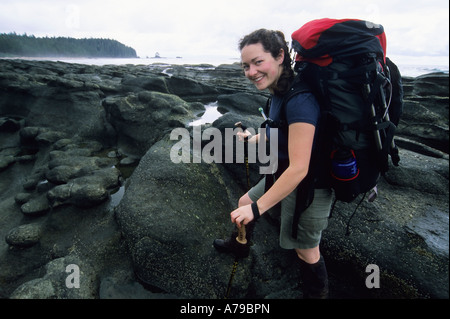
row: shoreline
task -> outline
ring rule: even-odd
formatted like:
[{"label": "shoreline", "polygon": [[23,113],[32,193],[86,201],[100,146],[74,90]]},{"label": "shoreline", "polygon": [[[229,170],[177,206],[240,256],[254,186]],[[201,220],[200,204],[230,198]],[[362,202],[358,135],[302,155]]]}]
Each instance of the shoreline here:
[{"label": "shoreline", "polygon": [[[225,57],[173,57],[169,57],[157,58],[153,57],[139,58],[123,58],[71,57],[0,57],[3,60],[47,61],[99,66],[110,65],[151,65],[156,64],[179,65],[212,65],[216,67],[223,64],[230,65],[240,62],[239,58]],[[398,66],[403,77],[414,77],[437,72],[441,72],[445,74],[449,74],[448,57],[426,57],[422,58],[418,57],[398,56],[393,55],[391,60]],[[423,64],[427,59],[435,63]],[[446,58],[447,64],[444,64],[444,58]],[[400,62],[405,61],[404,64]]]}]

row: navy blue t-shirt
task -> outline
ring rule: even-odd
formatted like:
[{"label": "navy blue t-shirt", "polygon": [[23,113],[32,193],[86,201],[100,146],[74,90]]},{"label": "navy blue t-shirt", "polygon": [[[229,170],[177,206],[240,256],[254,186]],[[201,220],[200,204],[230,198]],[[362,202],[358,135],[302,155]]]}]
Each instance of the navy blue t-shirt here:
[{"label": "navy blue t-shirt", "polygon": [[[304,92],[296,95],[289,100],[284,109],[285,113],[283,119],[287,121],[287,125],[299,122],[313,124],[316,128],[318,123],[320,114],[320,108],[318,103],[314,96],[308,92]],[[278,129],[278,157],[279,161],[286,161],[289,159],[288,148],[288,129]],[[282,96],[273,95],[271,101],[269,116],[272,120],[276,122],[280,121],[280,113],[283,100]],[[267,130],[267,136],[270,140],[270,126]]]}]

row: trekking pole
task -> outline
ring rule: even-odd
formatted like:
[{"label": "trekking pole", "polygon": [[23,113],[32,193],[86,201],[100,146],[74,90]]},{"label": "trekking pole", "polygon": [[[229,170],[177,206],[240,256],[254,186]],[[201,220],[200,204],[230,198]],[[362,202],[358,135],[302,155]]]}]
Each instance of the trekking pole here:
[{"label": "trekking pole", "polygon": [[[397,166],[399,165],[400,158],[398,154],[398,149],[396,146],[395,142],[394,137],[392,137],[391,146],[390,144],[391,150],[391,158],[394,165]],[[384,92],[382,88],[380,88],[381,94],[381,99],[383,104],[384,112],[384,119],[390,123],[389,107],[386,102],[386,97]]]},{"label": "trekking pole", "polygon": [[[225,295],[225,299],[228,299],[231,290],[232,284],[238,264],[239,258],[243,256],[236,254],[232,270]],[[236,238],[236,242],[241,245],[247,245],[246,232],[245,226],[242,222],[239,228],[238,226],[238,233]],[[244,156],[246,168],[247,182],[247,192],[250,187],[249,172],[248,159],[247,138],[244,138]],[[246,127],[240,122],[235,123],[235,127],[241,128],[245,133]]]},{"label": "trekking pole", "polygon": [[[375,129],[374,134],[376,144],[377,148],[379,151],[382,150],[382,145],[380,133],[378,129]],[[376,112],[374,103],[372,103],[371,108],[371,113],[374,119],[374,125],[376,126],[378,125],[378,121],[376,119]],[[365,85],[368,95],[370,95],[371,90],[369,84],[367,84]]]},{"label": "trekking pole", "polygon": [[[226,292],[224,298],[228,299],[231,289],[233,280],[235,275],[239,260],[242,256],[240,254],[236,254],[228,284]],[[236,238],[236,241],[238,244],[245,245],[247,244],[246,234],[245,227],[242,222],[241,227],[238,227],[238,234]]]},{"label": "trekking pole", "polygon": [[[244,140],[244,158],[246,170],[247,184],[247,192],[250,188],[250,177],[249,172],[248,153],[248,137],[245,137]],[[243,131],[244,133],[247,129],[240,121],[235,123],[235,127],[241,128]]]},{"label": "trekking pole", "polygon": [[[248,162],[248,151],[247,138],[245,138],[244,141],[244,158],[246,170],[247,186],[247,192],[250,188],[249,165]],[[238,243],[243,244],[247,244],[245,227],[242,223],[241,225],[238,229],[238,235],[236,239]],[[241,128],[244,132],[247,128],[241,123],[243,122],[238,122],[234,125],[239,128]]]}]

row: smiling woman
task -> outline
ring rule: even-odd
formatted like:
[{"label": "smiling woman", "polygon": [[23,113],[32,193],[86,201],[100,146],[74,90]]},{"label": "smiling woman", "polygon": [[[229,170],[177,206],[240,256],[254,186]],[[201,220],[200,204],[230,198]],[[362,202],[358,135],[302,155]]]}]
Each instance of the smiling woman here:
[{"label": "smiling woman", "polygon": [[[233,235],[229,238],[214,240],[213,245],[220,252],[234,253],[237,257],[241,246],[249,244],[255,223],[261,215],[273,208],[280,213],[280,246],[285,249],[293,249],[298,256],[304,285],[303,289],[304,297],[313,298],[326,298],[328,294],[328,277],[324,261],[319,248],[322,232],[327,226],[331,203],[331,190],[325,187],[315,188],[320,184],[312,184],[313,179],[321,180],[314,175],[310,165],[316,159],[311,156],[320,112],[318,103],[310,92],[302,91],[293,98],[288,100],[295,77],[292,68],[288,45],[282,32],[268,29],[259,29],[241,38],[239,44],[242,64],[246,77],[260,90],[268,89],[271,93],[268,105],[270,122],[265,122],[267,131],[250,136],[245,134],[247,145],[265,141],[277,141],[277,169],[265,172],[263,178],[238,200],[238,208],[230,213],[231,221],[238,227],[238,238]],[[275,123],[286,122],[284,128]],[[318,170],[327,168],[321,166]],[[245,226],[250,229],[245,232]],[[314,190],[314,197],[310,196]]]},{"label": "smiling woman", "polygon": [[[281,65],[284,58],[284,52],[280,52],[279,56],[275,60],[271,58],[271,54],[264,50],[261,43],[257,43],[244,47],[241,54],[242,58],[242,63],[245,74],[245,76],[251,80],[259,90],[269,89],[273,94],[274,87],[282,71]],[[275,67],[272,66],[274,63]]]}]

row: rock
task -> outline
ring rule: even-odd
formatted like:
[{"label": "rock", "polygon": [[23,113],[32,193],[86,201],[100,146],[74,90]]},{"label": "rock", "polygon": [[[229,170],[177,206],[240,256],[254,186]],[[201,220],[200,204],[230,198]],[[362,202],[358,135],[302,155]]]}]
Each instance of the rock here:
[{"label": "rock", "polygon": [[54,287],[54,282],[50,281],[51,280],[34,279],[22,285],[16,289],[10,297],[12,299],[56,299],[56,291]]},{"label": "rock", "polygon": [[448,81],[445,79],[448,78],[448,74],[440,72],[431,73],[419,76],[414,79],[414,89],[413,93],[422,96],[439,96],[444,97],[449,95],[448,87]]},{"label": "rock", "polygon": [[0,155],[0,171],[6,169],[6,168],[16,162],[14,156],[8,155],[6,156]]},{"label": "rock", "polygon": [[108,277],[101,281],[100,286],[99,295],[100,299],[176,299],[178,296],[161,293],[154,293],[146,289],[142,285],[137,282],[132,281],[125,283],[118,282],[114,277]]},{"label": "rock", "polygon": [[217,96],[218,92],[215,88],[196,81],[192,80],[188,78],[180,78],[173,76],[168,79],[167,81],[169,89],[169,92],[182,98],[187,100],[191,100],[194,98],[198,98],[200,97],[204,99],[207,98],[211,98],[211,96]]},{"label": "rock", "polygon": [[[409,188],[429,194],[445,195],[446,196],[449,194],[448,183],[449,172],[448,159],[436,159],[421,155],[422,154],[414,154],[407,151],[402,151],[401,155],[401,170],[397,167],[392,167],[385,175],[386,181],[392,185]],[[427,177],[421,176],[421,175],[425,169]]]},{"label": "rock", "polygon": [[102,158],[94,156],[70,156],[62,155],[61,157],[55,158],[55,153],[53,153],[53,157],[48,164],[48,170],[45,175],[46,179],[55,184],[66,184],[72,179],[90,174],[95,171],[106,167],[110,167],[117,163],[114,159]]},{"label": "rock", "polygon": [[74,178],[67,183],[55,187],[49,191],[47,196],[49,201],[55,206],[63,204],[72,204],[79,207],[87,207],[99,204],[106,200],[109,196],[109,191],[119,186],[120,184],[120,171],[115,168],[105,168],[107,169],[96,170],[91,175]]},{"label": "rock", "polygon": [[28,216],[38,216],[47,212],[50,210],[50,206],[48,202],[47,197],[45,194],[32,198],[27,202],[21,205],[21,209],[22,213]]},{"label": "rock", "polygon": [[48,131],[44,128],[28,126],[21,129],[20,134],[21,142],[24,144],[34,143],[35,141],[36,136],[41,132],[45,132]]},{"label": "rock", "polygon": [[6,117],[0,117],[0,132],[14,132],[20,129],[21,125],[20,122],[15,119],[13,119]]},{"label": "rock", "polygon": [[38,184],[39,183],[43,181],[44,181],[45,175],[45,169],[41,168],[37,169],[33,172],[24,180],[23,187],[26,190],[34,190]]},{"label": "rock", "polygon": [[133,166],[137,163],[138,159],[130,157],[127,157],[120,160],[120,165],[124,166],[128,166],[132,165]]},{"label": "rock", "polygon": [[[210,248],[215,235],[222,232],[223,222],[229,218],[224,214],[232,209],[229,192],[225,187],[227,182],[222,176],[223,172],[220,167],[214,164],[207,165],[195,164],[175,164],[170,161],[170,149],[175,143],[166,138],[153,145],[142,159],[131,177],[124,197],[115,210],[116,218],[129,245],[136,272],[142,282],[159,288],[168,293],[186,297],[209,298],[220,298],[224,292],[227,284],[229,268],[222,265],[223,258]],[[150,200],[138,200],[149,195]],[[174,185],[184,185],[179,187]]]},{"label": "rock", "polygon": [[30,223],[32,224],[27,224],[21,225],[11,230],[8,234],[5,239],[8,244],[15,247],[26,248],[34,245],[39,242],[41,234],[42,229],[40,224],[34,223]]},{"label": "rock", "polygon": [[135,77],[129,78],[131,77],[124,78],[122,82],[122,89],[126,88],[128,90],[132,92],[136,92],[144,90],[147,91],[155,91],[165,93],[169,93],[169,89],[165,80],[165,77],[161,76],[153,75],[149,75],[147,76]]},{"label": "rock", "polygon": [[42,277],[27,282],[18,287],[10,296],[11,299],[90,299],[94,297],[96,290],[96,282],[95,275],[91,266],[76,256],[68,256],[56,259],[50,262],[45,266],[46,274]]},{"label": "rock", "polygon": [[61,132],[51,131],[47,131],[39,134],[35,137],[35,141],[39,144],[46,145],[50,145],[61,139],[62,139],[66,136],[65,133]]},{"label": "rock", "polygon": [[448,255],[449,247],[449,216],[444,212],[436,209],[425,212],[426,214],[419,216],[410,221],[410,222],[406,227],[407,231],[423,239],[427,245],[433,252],[444,256]]},{"label": "rock", "polygon": [[264,108],[267,101],[267,97],[260,95],[251,94],[251,93],[240,92],[240,93],[231,94],[218,96],[218,102],[219,106],[229,110],[234,110],[240,113],[255,115],[262,115],[259,111],[260,107]]},{"label": "rock", "polygon": [[15,197],[15,202],[20,205],[21,205],[29,201],[30,200],[32,195],[29,193],[18,193]]},{"label": "rock", "polygon": [[[448,154],[449,146],[449,114],[448,110],[449,104],[448,79],[448,74],[439,73],[424,75],[411,81],[406,81],[405,86],[411,86],[412,90],[405,90],[403,113],[395,135],[414,140]],[[426,92],[434,92],[429,94]]]},{"label": "rock", "polygon": [[117,132],[117,143],[124,153],[141,157],[146,152],[150,146],[162,137],[169,129],[177,127],[184,127],[188,120],[194,118],[189,109],[189,105],[177,96],[156,92],[143,91],[138,94],[132,93],[124,97],[112,97],[104,100],[103,104],[108,115],[108,119]]}]

